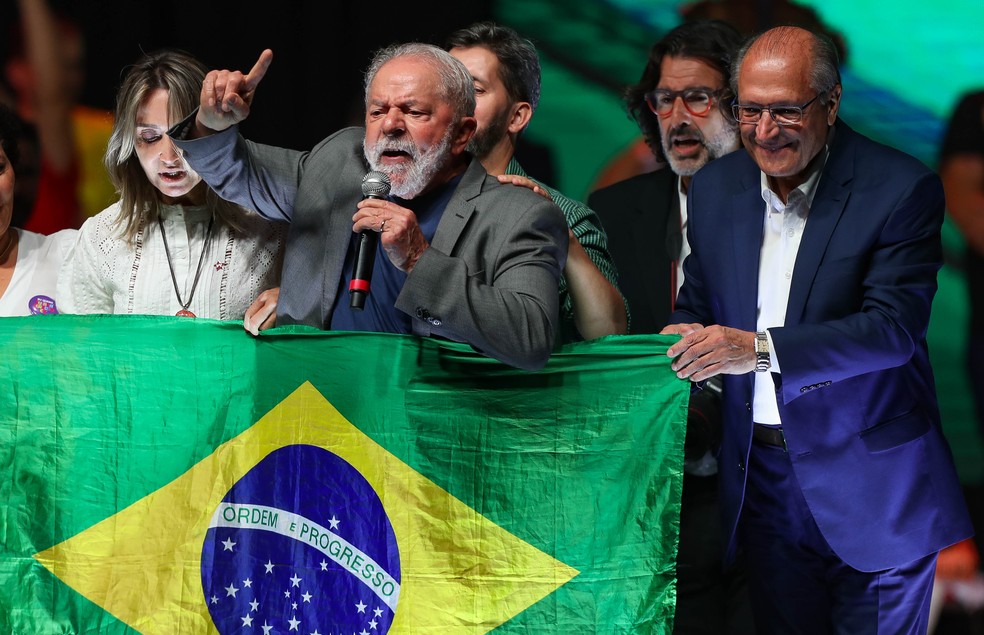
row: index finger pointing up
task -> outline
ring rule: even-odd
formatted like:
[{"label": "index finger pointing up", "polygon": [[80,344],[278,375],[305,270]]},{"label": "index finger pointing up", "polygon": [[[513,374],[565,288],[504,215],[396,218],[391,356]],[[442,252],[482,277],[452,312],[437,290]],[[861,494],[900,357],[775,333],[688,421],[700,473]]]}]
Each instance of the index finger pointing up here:
[{"label": "index finger pointing up", "polygon": [[272,50],[266,48],[260,55],[257,61],[246,76],[244,78],[244,84],[246,91],[250,92],[254,91],[256,87],[264,77],[269,67],[272,62],[273,56]]}]

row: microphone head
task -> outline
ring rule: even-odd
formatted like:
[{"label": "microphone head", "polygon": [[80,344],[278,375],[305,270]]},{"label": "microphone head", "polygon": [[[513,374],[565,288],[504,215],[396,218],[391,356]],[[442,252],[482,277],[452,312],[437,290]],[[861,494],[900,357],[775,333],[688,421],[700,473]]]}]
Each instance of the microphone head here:
[{"label": "microphone head", "polygon": [[388,176],[382,172],[373,170],[367,173],[364,177],[361,185],[363,197],[385,198],[389,193],[391,189],[391,183]]}]

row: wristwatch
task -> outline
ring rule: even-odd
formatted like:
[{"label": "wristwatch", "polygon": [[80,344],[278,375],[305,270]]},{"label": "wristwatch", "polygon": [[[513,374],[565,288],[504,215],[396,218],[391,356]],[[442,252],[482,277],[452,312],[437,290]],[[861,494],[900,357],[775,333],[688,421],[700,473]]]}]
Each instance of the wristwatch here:
[{"label": "wristwatch", "polygon": [[771,366],[771,358],[768,339],[766,333],[764,331],[755,333],[755,347],[756,359],[755,372],[764,372],[769,370]]}]

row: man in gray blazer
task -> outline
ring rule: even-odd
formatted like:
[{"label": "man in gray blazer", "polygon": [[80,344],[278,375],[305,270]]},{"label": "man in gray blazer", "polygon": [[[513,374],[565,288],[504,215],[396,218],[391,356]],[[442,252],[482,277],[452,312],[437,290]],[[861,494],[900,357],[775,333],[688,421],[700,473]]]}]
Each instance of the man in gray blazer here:
[{"label": "man in gray blazer", "polygon": [[[468,343],[484,354],[519,368],[538,369],[545,364],[553,347],[558,319],[558,280],[567,252],[567,227],[560,208],[526,188],[498,184],[465,149],[476,128],[474,86],[466,68],[439,47],[407,43],[379,51],[366,74],[366,127],[340,130],[306,153],[255,144],[239,137],[235,125],[248,116],[255,90],[272,61],[272,52],[265,50],[251,72],[211,71],[204,81],[199,112],[168,131],[191,165],[220,195],[270,218],[290,221],[280,295],[275,307],[277,323],[302,323],[326,329],[380,331],[442,337]],[[372,293],[363,311],[350,310],[345,292],[351,279],[357,232],[379,232],[381,252],[371,278]],[[393,186],[388,199],[362,199],[361,181],[368,169],[386,172]]]}]

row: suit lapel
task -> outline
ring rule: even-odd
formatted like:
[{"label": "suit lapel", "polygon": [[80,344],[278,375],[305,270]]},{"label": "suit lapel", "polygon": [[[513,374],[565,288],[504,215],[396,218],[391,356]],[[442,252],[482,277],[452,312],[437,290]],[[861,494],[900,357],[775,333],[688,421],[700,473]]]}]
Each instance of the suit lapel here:
[{"label": "suit lapel", "polygon": [[755,330],[757,314],[758,280],[760,255],[762,246],[765,205],[761,195],[761,188],[758,168],[749,160],[749,164],[755,169],[745,172],[740,184],[746,189],[732,198],[732,207],[730,211],[732,222],[722,222],[722,228],[733,227],[733,238],[736,287],[741,324],[740,328]]},{"label": "suit lapel", "polygon": [[848,185],[853,176],[854,156],[853,131],[842,122],[838,122],[834,142],[815,195],[797,254],[786,311],[785,324],[792,325],[800,322],[815,277],[833,232],[843,214],[850,192]]},{"label": "suit lapel", "polygon": [[431,246],[444,254],[451,255],[458,240],[476,209],[471,201],[481,193],[483,184],[487,174],[479,161],[473,158],[448,204],[438,224]]},{"label": "suit lapel", "polygon": [[[630,227],[634,228],[632,232],[635,245],[634,253],[638,255],[638,271],[660,281],[671,273],[666,270],[666,239],[662,243],[653,240],[654,235],[667,237],[671,224],[675,224],[677,236],[680,232],[679,199],[674,190],[676,179],[667,168],[671,178],[662,178],[663,171],[655,173],[653,179],[647,179],[631,202]],[[668,302],[666,297],[658,297],[662,293],[675,294],[675,290],[661,284],[646,284],[645,288],[646,300],[653,315],[662,315],[673,302]],[[661,201],[665,201],[668,211],[666,216],[654,213],[653,209],[660,209]],[[677,259],[679,252],[679,245],[672,259]]]}]

